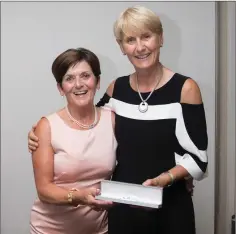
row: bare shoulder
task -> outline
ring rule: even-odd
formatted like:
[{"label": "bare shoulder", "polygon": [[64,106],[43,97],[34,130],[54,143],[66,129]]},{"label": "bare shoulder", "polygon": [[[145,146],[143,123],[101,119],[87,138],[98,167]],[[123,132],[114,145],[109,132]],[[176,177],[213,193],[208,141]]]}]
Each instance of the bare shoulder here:
[{"label": "bare shoulder", "polygon": [[183,86],[181,93],[181,103],[196,104],[200,104],[202,103],[202,99],[200,89],[197,83],[197,82],[190,78],[186,80]]},{"label": "bare shoulder", "polygon": [[112,81],[109,85],[106,91],[107,94],[111,97],[112,97],[114,88],[114,85],[116,81],[116,79]]},{"label": "bare shoulder", "polygon": [[35,130],[35,134],[39,137],[43,136],[43,138],[51,137],[50,136],[50,125],[48,119],[45,117],[43,117],[38,121],[37,126]]}]

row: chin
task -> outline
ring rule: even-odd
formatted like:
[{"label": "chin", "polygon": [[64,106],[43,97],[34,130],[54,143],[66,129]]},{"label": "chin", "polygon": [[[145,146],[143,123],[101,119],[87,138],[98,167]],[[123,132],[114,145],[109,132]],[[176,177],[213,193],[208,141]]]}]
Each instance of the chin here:
[{"label": "chin", "polygon": [[141,69],[149,69],[153,67],[155,65],[153,64],[139,64],[135,66],[136,68]]},{"label": "chin", "polygon": [[152,61],[144,61],[146,62],[142,61],[144,62],[134,62],[133,64],[136,68],[141,69],[149,69],[153,67],[154,65],[155,67],[155,63]]},{"label": "chin", "polygon": [[91,103],[91,102],[87,100],[81,100],[79,101],[78,101],[74,104],[77,106],[81,108],[82,107],[86,107],[92,104]]}]

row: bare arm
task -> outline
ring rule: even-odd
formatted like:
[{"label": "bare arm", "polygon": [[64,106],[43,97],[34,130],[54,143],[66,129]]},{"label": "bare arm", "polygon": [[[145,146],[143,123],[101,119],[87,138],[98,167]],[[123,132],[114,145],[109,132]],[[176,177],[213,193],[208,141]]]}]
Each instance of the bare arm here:
[{"label": "bare arm", "polygon": [[83,204],[88,205],[96,209],[105,208],[113,203],[112,202],[100,201],[96,200],[95,196],[101,192],[95,188],[87,188],[78,190],[73,192],[73,204],[68,202],[68,194],[70,189],[63,188],[58,186],[54,183],[54,152],[51,143],[51,134],[49,122],[46,118],[42,118],[39,122],[35,131],[40,140],[40,144],[36,151],[33,152],[32,158],[36,188],[38,193],[38,196],[41,201],[54,204],[69,205],[74,205]]},{"label": "bare arm", "polygon": [[32,156],[32,160],[36,187],[38,194],[39,199],[45,202],[59,204],[68,204],[67,198],[68,190],[62,188],[55,185],[53,181],[54,173],[54,153],[53,149],[51,145],[51,135],[49,122],[46,118],[42,118],[38,123],[35,133],[40,139],[40,144],[36,151],[33,152]]}]

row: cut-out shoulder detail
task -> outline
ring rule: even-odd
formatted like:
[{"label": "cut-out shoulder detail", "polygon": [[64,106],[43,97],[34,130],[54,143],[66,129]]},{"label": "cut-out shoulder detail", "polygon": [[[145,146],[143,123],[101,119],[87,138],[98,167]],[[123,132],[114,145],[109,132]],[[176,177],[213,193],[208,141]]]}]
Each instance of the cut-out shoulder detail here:
[{"label": "cut-out shoulder detail", "polygon": [[106,91],[107,94],[111,97],[112,97],[114,88],[114,85],[116,81],[116,79],[112,81],[109,85]]},{"label": "cut-out shoulder detail", "polygon": [[200,90],[198,84],[192,79],[190,78],[186,80],[183,86],[181,94],[181,103],[194,104],[200,104],[202,103],[202,99]]}]

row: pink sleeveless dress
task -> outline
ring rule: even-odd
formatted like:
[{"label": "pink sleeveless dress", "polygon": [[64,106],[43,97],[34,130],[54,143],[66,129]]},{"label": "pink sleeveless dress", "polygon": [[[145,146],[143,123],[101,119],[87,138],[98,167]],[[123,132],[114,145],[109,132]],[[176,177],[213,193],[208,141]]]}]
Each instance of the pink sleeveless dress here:
[{"label": "pink sleeveless dress", "polygon": [[[89,130],[78,130],[68,127],[56,112],[46,117],[49,121],[51,129],[51,143],[55,152],[54,159],[54,182],[59,186],[69,188],[77,188],[94,187],[99,188],[101,180],[110,179],[116,162],[115,153],[117,143],[113,132],[111,118],[111,112],[107,110],[101,109],[101,117],[97,126]],[[107,233],[107,211],[96,212],[89,207],[81,204],[77,207],[66,206],[44,203],[37,199],[32,207],[30,224],[31,230],[31,234],[102,234]]]}]

